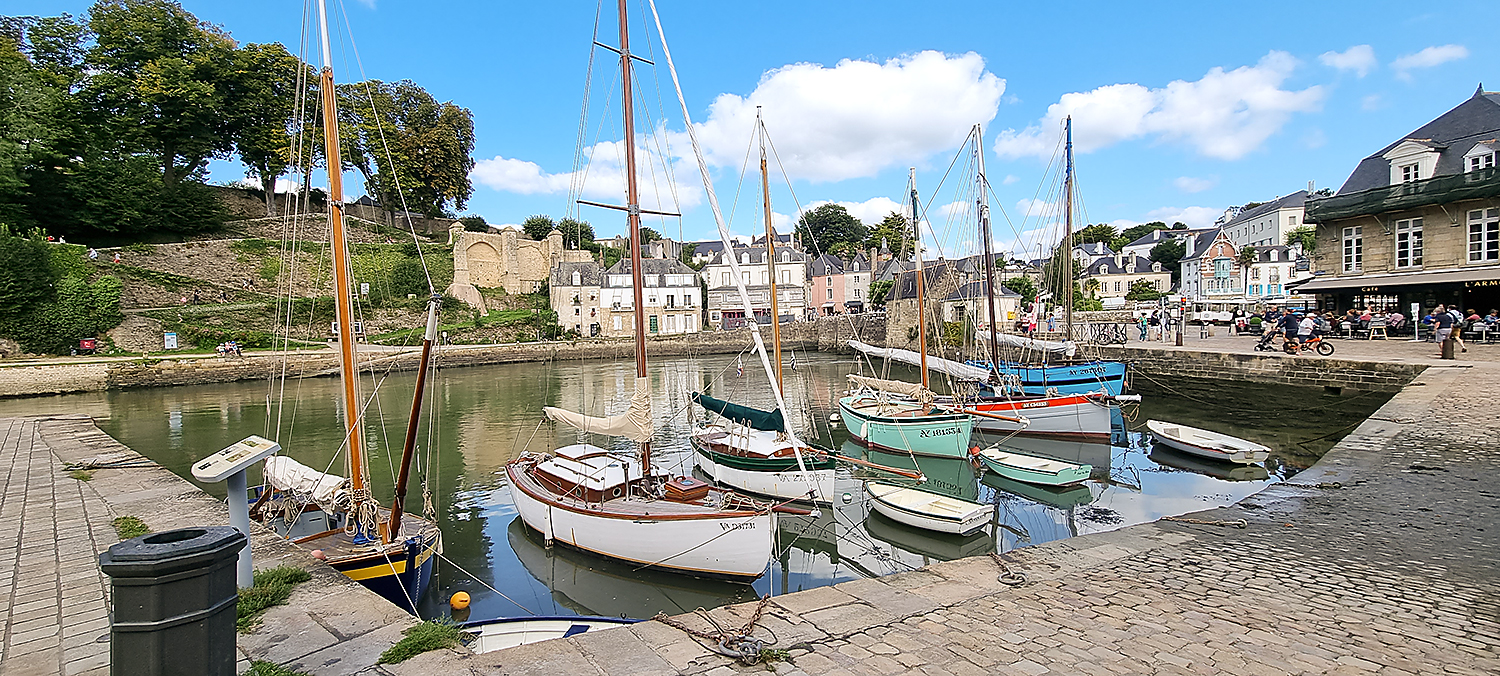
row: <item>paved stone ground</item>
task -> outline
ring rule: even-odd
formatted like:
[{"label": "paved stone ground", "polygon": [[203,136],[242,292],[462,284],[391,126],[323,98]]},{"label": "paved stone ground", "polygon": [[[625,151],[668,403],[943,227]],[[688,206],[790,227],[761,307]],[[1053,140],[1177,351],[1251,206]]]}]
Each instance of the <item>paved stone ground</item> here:
[{"label": "paved stone ground", "polygon": [[[774,668],[783,674],[1381,674],[1500,674],[1500,569],[1495,534],[1500,527],[1500,492],[1493,487],[1492,473],[1500,463],[1499,364],[1484,362],[1465,368],[1430,368],[1307,472],[1231,507],[1189,516],[1202,520],[1246,519],[1247,529],[1166,521],[1030,547],[1006,554],[1007,564],[1029,574],[1031,582],[1014,590],[997,582],[998,566],[988,558],[963,559],[884,578],[856,581],[779,597],[765,617],[760,637],[775,636],[792,657]],[[729,674],[764,670],[735,666],[670,626],[650,622],[489,654],[432,653],[384,670],[392,674]],[[735,627],[746,619],[747,605],[713,611],[722,623]],[[707,630],[696,616],[677,619]]]},{"label": "paved stone ground", "polygon": [[[1457,364],[1500,361],[1500,342],[1486,344],[1466,341],[1469,352],[1455,354],[1456,360],[1446,361],[1437,358],[1439,349],[1437,344],[1428,342],[1414,342],[1408,336],[1386,340],[1377,340],[1330,338],[1329,342],[1335,347],[1335,358],[1429,364]],[[1277,356],[1279,352],[1255,352],[1254,347],[1260,337],[1247,334],[1238,337],[1226,326],[1214,326],[1214,336],[1203,337],[1198,326],[1189,326],[1184,338],[1183,349]],[[1126,347],[1140,347],[1175,349],[1175,340],[1142,342],[1135,340],[1136,334],[1132,333]]]},{"label": "paved stone ground", "polygon": [[[108,578],[99,571],[97,555],[119,540],[111,523],[116,516],[137,515],[155,532],[196,525],[227,525],[228,517],[224,504],[104,434],[85,416],[0,419],[0,465],[6,469],[0,508],[0,638],[0,676],[75,675],[102,676],[109,673]],[[314,579],[297,587],[287,605],[270,609],[255,632],[238,635],[240,672],[248,668],[250,658],[278,662],[318,676],[372,673],[376,658],[416,622],[411,616],[258,525],[251,541],[257,569],[286,564],[308,569]],[[90,481],[75,480],[62,470],[64,463],[86,460],[145,464],[149,466],[95,470]]]}]

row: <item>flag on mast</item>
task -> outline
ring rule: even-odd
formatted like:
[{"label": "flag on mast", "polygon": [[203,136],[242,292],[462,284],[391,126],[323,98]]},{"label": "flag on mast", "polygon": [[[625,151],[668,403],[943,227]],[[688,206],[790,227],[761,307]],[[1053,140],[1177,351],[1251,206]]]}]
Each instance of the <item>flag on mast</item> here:
[{"label": "flag on mast", "polygon": [[737,377],[744,377],[744,372],[743,359],[742,357],[737,360]]}]

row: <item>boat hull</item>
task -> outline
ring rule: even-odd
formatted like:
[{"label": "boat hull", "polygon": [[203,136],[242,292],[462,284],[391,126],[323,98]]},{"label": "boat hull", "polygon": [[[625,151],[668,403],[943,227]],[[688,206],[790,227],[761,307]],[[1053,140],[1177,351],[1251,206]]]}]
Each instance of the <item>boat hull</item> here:
[{"label": "boat hull", "polygon": [[1047,486],[1064,486],[1079,483],[1089,479],[1093,467],[1086,465],[1072,465],[1055,472],[1045,472],[1000,462],[984,454],[975,455],[987,470],[1016,481]]},{"label": "boat hull", "polygon": [[1022,423],[976,415],[975,425],[983,432],[1008,433],[1012,432],[1026,436],[1106,442],[1111,438],[1111,407],[1094,397],[1075,394],[1066,396],[1011,399],[993,399],[973,404],[969,407],[983,413],[1009,417],[1022,417],[1026,422]]},{"label": "boat hull", "polygon": [[[1253,464],[1265,461],[1269,456],[1269,449],[1258,444],[1216,433],[1180,425],[1166,425],[1155,420],[1147,421],[1147,426],[1156,442],[1169,448],[1191,455],[1227,463],[1244,464]],[[1244,448],[1225,449],[1208,446],[1170,433],[1170,428],[1176,428],[1183,434],[1192,434],[1196,433],[1212,435],[1200,441],[1209,441],[1220,439],[1245,445]]]},{"label": "boat hull", "polygon": [[803,457],[806,471],[800,469],[795,458],[750,458],[715,452],[694,439],[694,458],[697,467],[716,482],[752,493],[785,499],[831,504],[834,494],[835,472],[832,459],[814,463],[812,458]]},{"label": "boat hull", "polygon": [[503,618],[495,620],[465,623],[461,627],[467,632],[477,634],[475,642],[468,647],[475,653],[482,654],[556,638],[564,638],[592,631],[598,631],[636,623],[642,620],[615,617],[565,616],[546,617],[533,617]]},{"label": "boat hull", "polygon": [[[1122,362],[1096,361],[1072,364],[1022,364],[1011,362],[1001,362],[998,368],[1001,377],[1016,376],[1020,381],[1025,394],[1047,394],[1050,389],[1062,394],[1084,394],[1102,391],[1110,395],[1121,395],[1125,389],[1126,364]],[[989,362],[969,362],[973,365],[990,368]]]},{"label": "boat hull", "polygon": [[775,512],[751,513],[737,517],[717,513],[701,516],[670,514],[661,516],[619,515],[584,510],[552,500],[518,474],[526,470],[513,463],[506,468],[512,484],[512,498],[523,521],[546,539],[600,555],[662,570],[667,570],[696,576],[747,581],[759,578],[771,560],[776,535]]},{"label": "boat hull", "polygon": [[993,517],[994,510],[992,505],[982,505],[952,498],[947,498],[976,508],[964,514],[948,515],[941,516],[904,506],[880,494],[878,489],[867,483],[866,492],[871,496],[870,505],[875,511],[890,519],[916,528],[957,535],[965,535],[975,532],[990,522]]},{"label": "boat hull", "polygon": [[433,566],[440,547],[440,536],[416,542],[407,542],[405,557],[392,557],[388,563],[383,556],[375,560],[331,563],[333,568],[409,612],[416,613],[413,603],[419,603],[426,593],[431,582]]},{"label": "boat hull", "polygon": [[863,410],[858,404],[863,398],[849,396],[839,400],[841,417],[853,440],[865,446],[877,449],[932,457],[965,458],[974,423],[970,416],[961,414],[923,415],[910,418],[903,418],[872,414]]}]

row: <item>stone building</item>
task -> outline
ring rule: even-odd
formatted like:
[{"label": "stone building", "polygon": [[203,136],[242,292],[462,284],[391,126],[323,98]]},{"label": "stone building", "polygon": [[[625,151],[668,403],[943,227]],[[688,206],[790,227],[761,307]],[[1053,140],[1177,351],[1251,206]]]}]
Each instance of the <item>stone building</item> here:
[{"label": "stone building", "polygon": [[863,254],[856,255],[854,259],[845,261],[829,254],[824,254],[813,259],[809,266],[810,305],[822,315],[842,314],[848,312],[860,312],[864,310],[868,301],[869,289],[873,274],[869,261]]},{"label": "stone building", "polygon": [[453,246],[454,266],[454,279],[445,294],[459,299],[487,313],[477,287],[500,288],[511,294],[535,293],[547,282],[549,273],[558,262],[589,262],[592,256],[588,251],[564,249],[562,232],[555,229],[542,241],[527,239],[517,227],[507,226],[494,233],[465,232],[460,224],[450,229],[450,242]]},{"label": "stone building", "polygon": [[[709,325],[720,329],[735,328],[746,324],[751,316],[761,323],[770,323],[769,267],[766,263],[766,247],[741,247],[728,252],[722,252],[699,273],[708,287]],[[809,261],[806,255],[798,251],[777,248],[775,264],[778,311],[784,322],[788,317],[794,320],[805,317],[808,312],[807,286]],[[743,276],[742,282],[749,292],[752,308],[744,308],[732,275],[732,269],[725,255],[735,255]]]},{"label": "stone building", "polygon": [[1132,284],[1139,280],[1147,280],[1154,290],[1165,293],[1171,289],[1171,272],[1163,269],[1160,263],[1152,261],[1138,254],[1122,254],[1099,258],[1082,272],[1083,287],[1090,287],[1089,280],[1097,283],[1097,297],[1102,298],[1124,298],[1129,291]]},{"label": "stone building", "polygon": [[[576,330],[581,336],[629,337],[634,335],[634,299],[631,260],[624,259],[604,271],[594,262],[563,262],[554,267],[549,278],[549,295],[552,309],[558,314],[558,322],[563,328]],[[680,261],[668,259],[644,259],[644,284],[643,293],[648,334],[655,335],[691,333],[700,331],[703,306],[697,274]]]},{"label": "stone building", "polygon": [[1363,159],[1335,196],[1307,201],[1306,218],[1316,225],[1315,278],[1296,290],[1302,294],[1315,294],[1322,309],[1337,310],[1370,306],[1424,314],[1439,303],[1484,312],[1500,306],[1500,171],[1496,167],[1500,144],[1500,94],[1480,88],[1465,102]]}]

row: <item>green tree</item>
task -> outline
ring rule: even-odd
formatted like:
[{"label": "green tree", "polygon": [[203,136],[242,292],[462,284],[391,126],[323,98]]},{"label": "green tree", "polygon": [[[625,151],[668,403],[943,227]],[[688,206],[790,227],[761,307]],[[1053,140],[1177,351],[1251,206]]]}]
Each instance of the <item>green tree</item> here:
[{"label": "green tree", "polygon": [[643,244],[648,244],[654,241],[658,241],[664,238],[659,233],[652,228],[643,226],[639,228],[640,236]]},{"label": "green tree", "polygon": [[911,238],[911,232],[908,220],[901,214],[893,211],[874,227],[870,231],[864,242],[864,248],[879,250],[883,247],[887,248],[892,254],[895,260],[903,261],[910,260],[911,248],[907,244]]},{"label": "green tree", "polygon": [[365,189],[389,209],[399,208],[404,203],[409,210],[436,217],[452,207],[462,211],[473,191],[469,175],[474,165],[472,154],[475,141],[471,111],[448,102],[439,103],[424,89],[410,80],[387,83],[375,79],[365,82],[338,86],[341,148],[344,164],[360,171],[365,180]]},{"label": "green tree", "polygon": [[873,282],[870,286],[869,293],[870,302],[872,307],[884,307],[889,293],[894,284],[894,280],[882,280]]},{"label": "green tree", "polygon": [[1103,309],[1102,301],[1097,298],[1094,293],[1098,289],[1099,282],[1095,279],[1087,279],[1083,285],[1084,289],[1080,289],[1080,282],[1074,281],[1073,307],[1074,311],[1098,311]]},{"label": "green tree", "polygon": [[1187,225],[1181,222],[1174,222],[1170,229],[1173,230],[1188,230],[1189,228]]},{"label": "green tree", "polygon": [[[248,44],[233,53],[233,87],[229,108],[237,118],[231,137],[237,154],[249,170],[249,174],[259,180],[265,195],[267,216],[275,214],[275,185],[293,160],[293,144],[300,125],[296,121],[299,75],[303,88],[302,96],[315,96],[316,75],[278,43]],[[303,110],[312,110],[314,106],[308,105]]]},{"label": "green tree", "polygon": [[458,220],[463,226],[466,231],[483,233],[489,231],[489,226],[485,219],[480,215],[461,216]]},{"label": "green tree", "polygon": [[701,270],[703,264],[693,264],[692,259],[698,245],[698,243],[685,243],[682,248],[679,260],[695,270]]},{"label": "green tree", "polygon": [[584,244],[593,242],[595,235],[593,228],[588,222],[574,219],[570,217],[566,217],[557,222],[557,229],[563,233],[565,247],[580,249],[586,248]]},{"label": "green tree", "polygon": [[1154,262],[1160,263],[1162,267],[1170,272],[1174,283],[1179,282],[1180,272],[1180,263],[1186,252],[1185,243],[1175,239],[1165,240],[1153,247],[1149,254],[1149,259]]},{"label": "green tree", "polygon": [[1150,301],[1157,300],[1165,296],[1166,294],[1157,290],[1151,280],[1141,279],[1137,279],[1132,282],[1125,296],[1126,300],[1137,301]]},{"label": "green tree", "polygon": [[1316,251],[1316,229],[1312,226],[1303,225],[1305,226],[1299,226],[1288,231],[1285,236],[1285,244],[1289,246],[1296,244],[1300,244],[1304,252],[1311,254]]},{"label": "green tree", "polygon": [[548,216],[539,214],[533,215],[524,220],[521,226],[524,234],[529,238],[535,240],[544,240],[552,230],[556,229],[556,223]]},{"label": "green tree", "polygon": [[1089,225],[1074,233],[1073,241],[1075,245],[1083,243],[1101,243],[1110,244],[1115,241],[1119,234],[1114,226],[1106,223]]},{"label": "green tree", "polygon": [[1242,293],[1248,294],[1248,286],[1250,267],[1255,261],[1257,257],[1257,252],[1255,247],[1251,246],[1243,246],[1237,253],[1235,258],[1242,272]]},{"label": "green tree", "polygon": [[805,213],[799,221],[797,227],[798,238],[816,254],[823,253],[831,253],[840,244],[857,247],[867,240],[869,229],[839,204],[827,203]]},{"label": "green tree", "polygon": [[14,339],[30,352],[62,353],[77,345],[79,339],[97,336],[118,324],[123,318],[119,306],[122,285],[116,277],[104,276],[90,282],[85,278],[89,269],[82,259],[83,246],[48,244],[38,229],[22,237],[0,224],[0,335]]},{"label": "green tree", "polygon": [[1038,293],[1036,285],[1030,278],[1022,276],[1023,277],[1014,277],[1004,280],[1001,284],[1002,287],[1016,293],[1021,297],[1023,301],[1029,302],[1034,301]]}]

